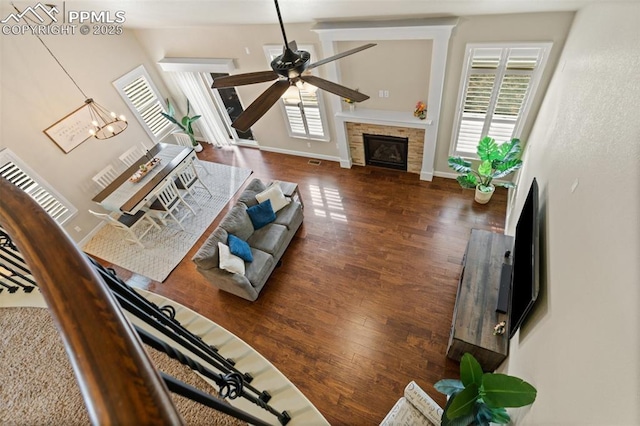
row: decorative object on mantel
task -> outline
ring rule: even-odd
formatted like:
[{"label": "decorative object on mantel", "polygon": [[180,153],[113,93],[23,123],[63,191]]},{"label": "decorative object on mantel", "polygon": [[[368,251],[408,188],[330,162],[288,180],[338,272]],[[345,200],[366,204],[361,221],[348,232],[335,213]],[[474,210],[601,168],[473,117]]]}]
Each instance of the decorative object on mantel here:
[{"label": "decorative object on mantel", "polygon": [[449,166],[461,175],[456,179],[463,188],[476,188],[475,201],[481,204],[485,204],[489,202],[495,190],[495,185],[510,188],[516,186],[511,182],[492,183],[494,179],[502,178],[516,171],[522,166],[520,140],[516,138],[498,145],[493,138],[486,136],[478,143],[477,152],[480,162],[476,172],[472,167],[472,163],[461,157],[449,157],[448,162]]},{"label": "decorative object on mantel", "polygon": [[427,108],[426,104],[422,101],[418,101],[416,104],[414,112],[414,116],[422,120],[426,119],[427,109]]},{"label": "decorative object on mantel", "polygon": [[129,179],[130,182],[135,183],[139,182],[142,178],[148,174],[156,165],[160,163],[161,159],[159,158],[154,158],[146,163],[139,166],[139,170],[134,173]]},{"label": "decorative object on mantel", "polygon": [[[124,131],[128,125],[126,118],[122,115],[118,115],[106,109],[87,96],[38,34],[33,33],[80,92],[85,99],[85,105],[74,111],[48,128],[44,131],[66,154],[74,148],[92,136],[98,139],[108,139]],[[13,7],[25,21],[36,25],[40,24],[21,12],[13,3]],[[57,9],[53,7],[49,15],[57,13]],[[85,121],[87,112],[90,119],[88,123]],[[84,132],[86,128],[86,136],[82,137],[80,131]]]},{"label": "decorative object on mantel", "polygon": [[[342,98],[342,101],[346,103],[349,107],[349,110],[353,112],[355,110],[356,102],[356,101],[350,98]],[[359,90],[357,87],[354,91],[359,92]]]},{"label": "decorative object on mantel", "polygon": [[490,372],[484,373],[478,361],[469,353],[465,353],[462,357],[460,364],[460,376],[461,380],[445,379],[439,381],[434,385],[435,389],[449,397],[441,419],[441,426],[448,426],[452,425],[461,426],[473,425],[484,426],[489,426],[490,422],[501,424],[506,424],[510,422],[510,417],[504,407],[522,407],[532,404],[536,399],[537,391],[532,385],[517,377]]},{"label": "decorative object on mantel", "polygon": [[189,118],[190,110],[190,103],[187,98],[187,112],[185,116],[179,121],[175,118],[175,109],[167,98],[167,103],[168,113],[162,112],[161,113],[163,116],[174,124],[180,129],[177,133],[183,133],[189,136],[190,139],[195,151],[200,153],[203,149],[202,145],[195,139],[195,137],[192,126],[194,122],[201,118],[201,115],[196,115]]}]

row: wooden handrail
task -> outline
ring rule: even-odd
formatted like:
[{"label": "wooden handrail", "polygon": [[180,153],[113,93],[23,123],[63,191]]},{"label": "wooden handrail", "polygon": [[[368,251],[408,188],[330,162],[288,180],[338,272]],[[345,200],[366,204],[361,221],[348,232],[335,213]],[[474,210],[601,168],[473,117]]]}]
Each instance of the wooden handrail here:
[{"label": "wooden handrail", "polygon": [[122,424],[183,424],[164,383],[145,352],[139,339],[106,286],[84,255],[58,224],[28,195],[3,178],[0,178],[0,223],[20,251],[32,273],[49,308],[61,336],[75,374],[92,423],[101,425]]}]

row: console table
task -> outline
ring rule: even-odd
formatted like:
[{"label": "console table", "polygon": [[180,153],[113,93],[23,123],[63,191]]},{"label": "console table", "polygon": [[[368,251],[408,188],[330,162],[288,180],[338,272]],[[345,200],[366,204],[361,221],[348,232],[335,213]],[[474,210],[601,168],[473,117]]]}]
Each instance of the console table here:
[{"label": "console table", "polygon": [[508,313],[500,313],[496,311],[499,295],[502,266],[505,261],[505,252],[512,250],[514,237],[473,228],[463,261],[463,269],[458,288],[447,352],[449,358],[459,361],[465,352],[471,353],[480,363],[484,371],[488,372],[496,369],[508,354],[509,347],[508,332],[502,335],[493,335],[494,326],[501,321],[506,321],[508,331]]}]

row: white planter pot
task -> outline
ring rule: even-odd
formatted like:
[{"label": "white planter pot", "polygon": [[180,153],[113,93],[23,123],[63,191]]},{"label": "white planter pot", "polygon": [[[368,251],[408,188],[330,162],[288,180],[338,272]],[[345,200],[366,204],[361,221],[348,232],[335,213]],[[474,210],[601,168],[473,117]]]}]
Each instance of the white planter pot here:
[{"label": "white planter pot", "polygon": [[475,194],[475,201],[480,204],[487,204],[490,200],[495,190],[495,188],[492,184],[490,187],[491,190],[488,192],[484,192],[479,189],[479,187],[476,187]]},{"label": "white planter pot", "polygon": [[196,153],[197,152],[201,152],[203,150],[203,146],[199,143],[193,147]]}]

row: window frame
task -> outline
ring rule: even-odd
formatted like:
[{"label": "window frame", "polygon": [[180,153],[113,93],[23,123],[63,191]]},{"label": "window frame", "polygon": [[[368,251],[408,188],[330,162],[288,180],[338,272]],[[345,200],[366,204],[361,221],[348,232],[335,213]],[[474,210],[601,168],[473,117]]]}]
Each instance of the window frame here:
[{"label": "window frame", "polygon": [[[78,209],[43,178],[40,176],[20,158],[8,148],[0,149],[0,176],[4,177],[29,195],[61,226],[66,223],[78,213]],[[5,169],[6,164],[11,164],[14,166],[11,171]],[[5,176],[11,172],[11,178]]]},{"label": "window frame", "polygon": [[[282,97],[278,103],[284,117],[289,137],[307,140],[321,141],[326,142],[330,141],[330,137],[328,123],[322,90],[318,89],[315,93],[317,107],[313,107],[307,106],[307,108],[317,110],[318,112],[323,133],[322,137],[309,133],[309,125],[306,119],[305,107],[302,98],[298,106],[300,113],[300,117],[303,123],[305,129],[305,133],[295,132],[293,128],[287,108],[294,105],[286,102]],[[282,54],[283,45],[270,44],[263,46],[266,58],[270,64],[273,59]],[[310,53],[312,59],[317,57],[313,45],[301,44],[297,46],[299,50],[304,50]],[[317,70],[313,69],[310,74],[317,75]]]},{"label": "window frame", "polygon": [[[535,43],[468,43],[465,47],[465,53],[462,72],[456,106],[456,111],[453,126],[449,152],[449,156],[458,156],[468,159],[478,159],[477,154],[459,150],[458,141],[463,121],[463,116],[467,91],[472,74],[492,74],[496,75],[491,92],[491,96],[483,124],[483,129],[489,129],[492,123],[497,123],[502,119],[494,117],[495,108],[497,103],[499,93],[507,71],[507,61],[510,50],[515,49],[539,49],[537,64],[531,72],[523,72],[519,70],[508,70],[512,74],[531,75],[514,127],[511,138],[520,138],[525,125],[528,120],[533,100],[536,96],[550,53],[553,43],[549,42],[537,42]],[[477,49],[491,49],[500,50],[500,58],[499,63],[495,71],[485,71],[480,68],[472,68],[474,53]],[[482,133],[477,142],[486,134]],[[505,141],[497,140],[501,143]]]},{"label": "window frame", "polygon": [[118,92],[149,137],[156,143],[160,142],[174,132],[175,128],[174,124],[167,120],[167,124],[155,135],[144,119],[141,112],[136,107],[126,93],[125,88],[139,78],[143,77],[152,93],[156,96],[153,102],[158,102],[163,112],[167,113],[167,106],[164,98],[151,78],[144,65],[140,65],[114,81],[112,83]]}]

